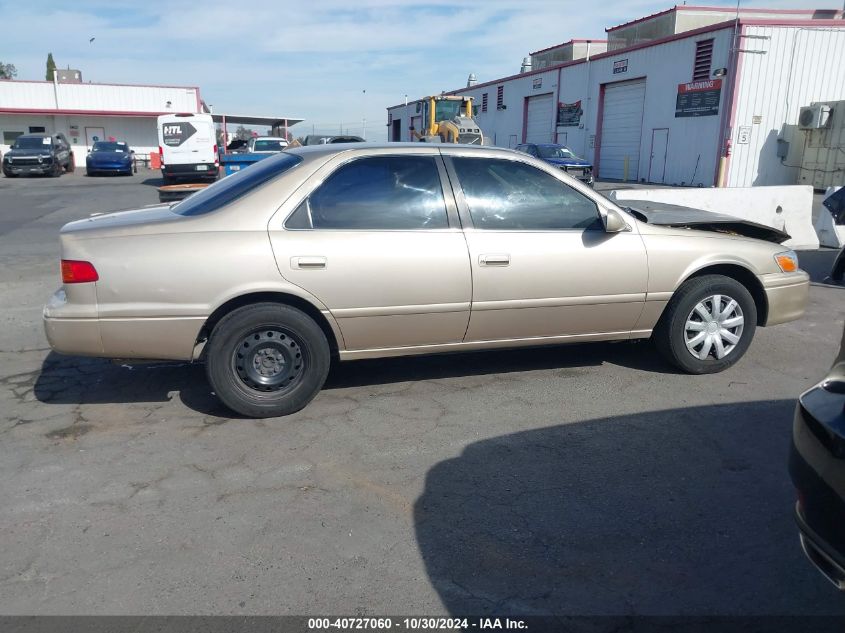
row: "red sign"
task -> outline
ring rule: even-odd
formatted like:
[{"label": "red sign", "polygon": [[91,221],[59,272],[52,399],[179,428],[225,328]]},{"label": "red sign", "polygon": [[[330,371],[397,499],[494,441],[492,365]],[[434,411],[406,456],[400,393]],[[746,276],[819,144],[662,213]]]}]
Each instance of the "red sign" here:
[{"label": "red sign", "polygon": [[722,83],[722,79],[713,79],[709,80],[696,81],[678,85],[678,93],[698,92],[721,89]]}]

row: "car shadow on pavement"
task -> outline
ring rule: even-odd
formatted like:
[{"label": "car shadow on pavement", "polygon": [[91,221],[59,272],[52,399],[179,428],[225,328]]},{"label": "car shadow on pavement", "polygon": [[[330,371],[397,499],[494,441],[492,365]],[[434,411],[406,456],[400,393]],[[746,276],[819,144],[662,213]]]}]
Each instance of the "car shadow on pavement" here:
[{"label": "car shadow on pavement", "polygon": [[547,427],[483,440],[467,446],[459,456],[437,464],[427,473],[424,491],[414,505],[414,521],[419,550],[434,588],[451,614],[692,615],[807,614],[845,614],[845,602],[802,556],[792,512],[795,497],[786,470],[794,400],[776,400],[654,411]]},{"label": "car shadow on pavement", "polygon": [[334,363],[324,389],[339,388],[420,380],[543,370],[598,366],[605,363],[660,373],[678,373],[660,357],[655,348],[646,341],[635,342],[575,344],[532,348],[509,349],[376,359]]},{"label": "car shadow on pavement", "polygon": [[[627,343],[601,343],[378,359],[334,363],[324,386],[325,390],[410,381],[543,370],[596,366],[606,363],[653,372],[675,373],[646,341]],[[204,365],[200,363],[161,361],[139,362],[123,362],[97,358],[66,356],[50,352],[44,360],[33,386],[34,396],[41,402],[52,404],[153,403],[169,401],[175,391],[187,407],[202,414],[231,418],[238,416],[223,406],[213,393],[206,379]]]}]

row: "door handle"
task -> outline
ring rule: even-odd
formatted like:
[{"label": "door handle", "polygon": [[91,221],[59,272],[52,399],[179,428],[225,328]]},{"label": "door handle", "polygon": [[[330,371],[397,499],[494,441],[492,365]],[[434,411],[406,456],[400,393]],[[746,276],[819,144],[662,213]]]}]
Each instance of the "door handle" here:
[{"label": "door handle", "polygon": [[325,269],[327,264],[326,257],[318,256],[296,256],[291,258],[291,267],[297,269]]},{"label": "door handle", "polygon": [[498,253],[499,254],[483,254],[479,256],[479,264],[483,266],[508,266],[510,262],[510,255]]}]

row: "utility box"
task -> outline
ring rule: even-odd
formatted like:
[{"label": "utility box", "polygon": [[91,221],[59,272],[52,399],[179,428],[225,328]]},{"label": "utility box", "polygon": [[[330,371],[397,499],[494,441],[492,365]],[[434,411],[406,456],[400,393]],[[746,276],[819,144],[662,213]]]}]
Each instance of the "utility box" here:
[{"label": "utility box", "polygon": [[800,108],[798,128],[804,135],[803,155],[798,180],[798,184],[809,185],[818,190],[824,190],[832,186],[845,186],[845,101],[816,103]]}]

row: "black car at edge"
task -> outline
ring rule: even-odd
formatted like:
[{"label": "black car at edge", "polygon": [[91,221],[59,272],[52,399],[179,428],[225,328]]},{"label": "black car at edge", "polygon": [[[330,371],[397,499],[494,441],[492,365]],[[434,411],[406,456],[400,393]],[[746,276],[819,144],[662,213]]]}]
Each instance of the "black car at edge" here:
[{"label": "black car at edge", "polygon": [[845,590],[845,328],[838,357],[824,380],[800,396],[794,419],[793,438],[789,464],[792,480],[797,490],[798,498],[795,511],[800,533],[801,544],[807,556],[822,573],[841,590]]},{"label": "black car at edge", "polygon": [[15,177],[21,175],[49,175],[55,177],[60,176],[63,171],[70,172],[74,171],[75,165],[74,157],[67,139],[61,134],[30,133],[18,136],[9,150],[2,158],[2,171],[6,177]]}]

